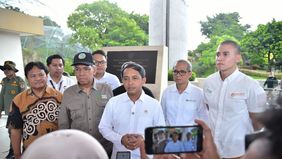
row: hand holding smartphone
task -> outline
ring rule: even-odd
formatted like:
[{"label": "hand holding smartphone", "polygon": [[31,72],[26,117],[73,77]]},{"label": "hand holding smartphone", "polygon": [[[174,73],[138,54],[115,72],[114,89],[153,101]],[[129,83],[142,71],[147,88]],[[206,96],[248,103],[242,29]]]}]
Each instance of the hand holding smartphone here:
[{"label": "hand holding smartphone", "polygon": [[178,126],[156,127],[149,127],[145,129],[145,149],[147,154],[169,154],[190,153],[198,152],[202,151],[203,135],[203,130],[201,126],[197,125],[192,125],[194,126]]}]

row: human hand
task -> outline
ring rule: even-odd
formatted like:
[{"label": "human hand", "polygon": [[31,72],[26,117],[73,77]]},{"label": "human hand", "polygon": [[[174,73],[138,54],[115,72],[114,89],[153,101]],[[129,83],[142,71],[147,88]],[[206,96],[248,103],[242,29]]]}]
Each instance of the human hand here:
[{"label": "human hand", "polygon": [[202,151],[198,153],[186,154],[182,154],[181,157],[183,159],[220,159],[219,155],[218,155],[216,146],[213,139],[212,134],[210,129],[204,121],[196,119],[195,122],[201,126],[202,126],[203,130],[203,149]]},{"label": "human hand", "polygon": [[127,149],[132,150],[133,150],[141,146],[143,144],[140,142],[144,142],[143,139],[144,138],[140,135],[136,134],[127,134],[123,136],[122,137],[121,142]]}]

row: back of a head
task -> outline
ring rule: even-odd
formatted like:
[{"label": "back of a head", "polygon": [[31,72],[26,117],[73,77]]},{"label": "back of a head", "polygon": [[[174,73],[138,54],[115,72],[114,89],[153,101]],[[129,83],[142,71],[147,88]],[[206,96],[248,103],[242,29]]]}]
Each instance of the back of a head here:
[{"label": "back of a head", "polygon": [[78,159],[107,159],[108,157],[106,152],[99,142],[94,138],[88,134],[84,132],[77,130],[72,130],[60,130],[52,132],[41,137],[36,140],[27,148],[22,157],[22,159]]}]

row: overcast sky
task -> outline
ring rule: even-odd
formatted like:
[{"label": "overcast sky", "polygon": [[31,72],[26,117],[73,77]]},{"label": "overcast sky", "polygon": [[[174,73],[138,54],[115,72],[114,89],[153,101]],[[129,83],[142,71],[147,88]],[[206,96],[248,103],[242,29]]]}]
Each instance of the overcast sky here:
[{"label": "overcast sky", "polygon": [[[199,21],[206,21],[207,16],[211,17],[219,13],[225,13],[238,12],[241,17],[242,17],[241,22],[243,24],[247,24],[251,25],[253,31],[256,28],[258,24],[264,24],[271,21],[274,17],[278,21],[282,21],[282,13],[281,8],[282,4],[282,0],[186,0],[188,3],[188,20],[187,18],[189,24],[188,29],[189,39],[191,39],[188,44],[189,50],[195,49],[205,38],[201,35]],[[48,16],[55,21],[64,28],[68,28],[66,22],[68,16],[79,4],[84,3],[91,3],[95,0],[38,0],[42,2],[47,6],[36,5],[32,4],[33,5],[21,4],[26,7],[23,10],[27,13],[34,15]],[[145,14],[149,15],[150,0],[108,0],[111,2],[115,2],[123,9],[129,12],[133,11],[140,14]]]}]

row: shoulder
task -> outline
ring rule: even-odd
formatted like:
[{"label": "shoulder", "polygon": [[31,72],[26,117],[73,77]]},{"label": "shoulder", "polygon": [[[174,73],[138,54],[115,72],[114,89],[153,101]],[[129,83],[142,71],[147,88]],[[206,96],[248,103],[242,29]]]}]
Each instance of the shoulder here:
[{"label": "shoulder", "polygon": [[105,83],[96,83],[96,88],[99,90],[110,90],[111,92],[111,86]]},{"label": "shoulder", "polygon": [[57,98],[60,99],[62,98],[63,94],[57,90],[52,88],[48,86],[47,85],[46,91],[49,95],[51,97],[52,96]]},{"label": "shoulder", "polygon": [[31,92],[31,91],[32,90],[28,89],[26,90],[25,90],[22,92],[18,94],[13,98],[13,102],[16,103],[20,103],[28,98],[28,97]]},{"label": "shoulder", "polygon": [[259,85],[259,82],[251,77],[241,72],[239,72],[239,76],[238,79],[244,83],[247,83],[248,85],[251,84],[255,85]]},{"label": "shoulder", "polygon": [[19,77],[21,76],[16,76],[16,79],[20,81],[24,81],[23,78]]}]

